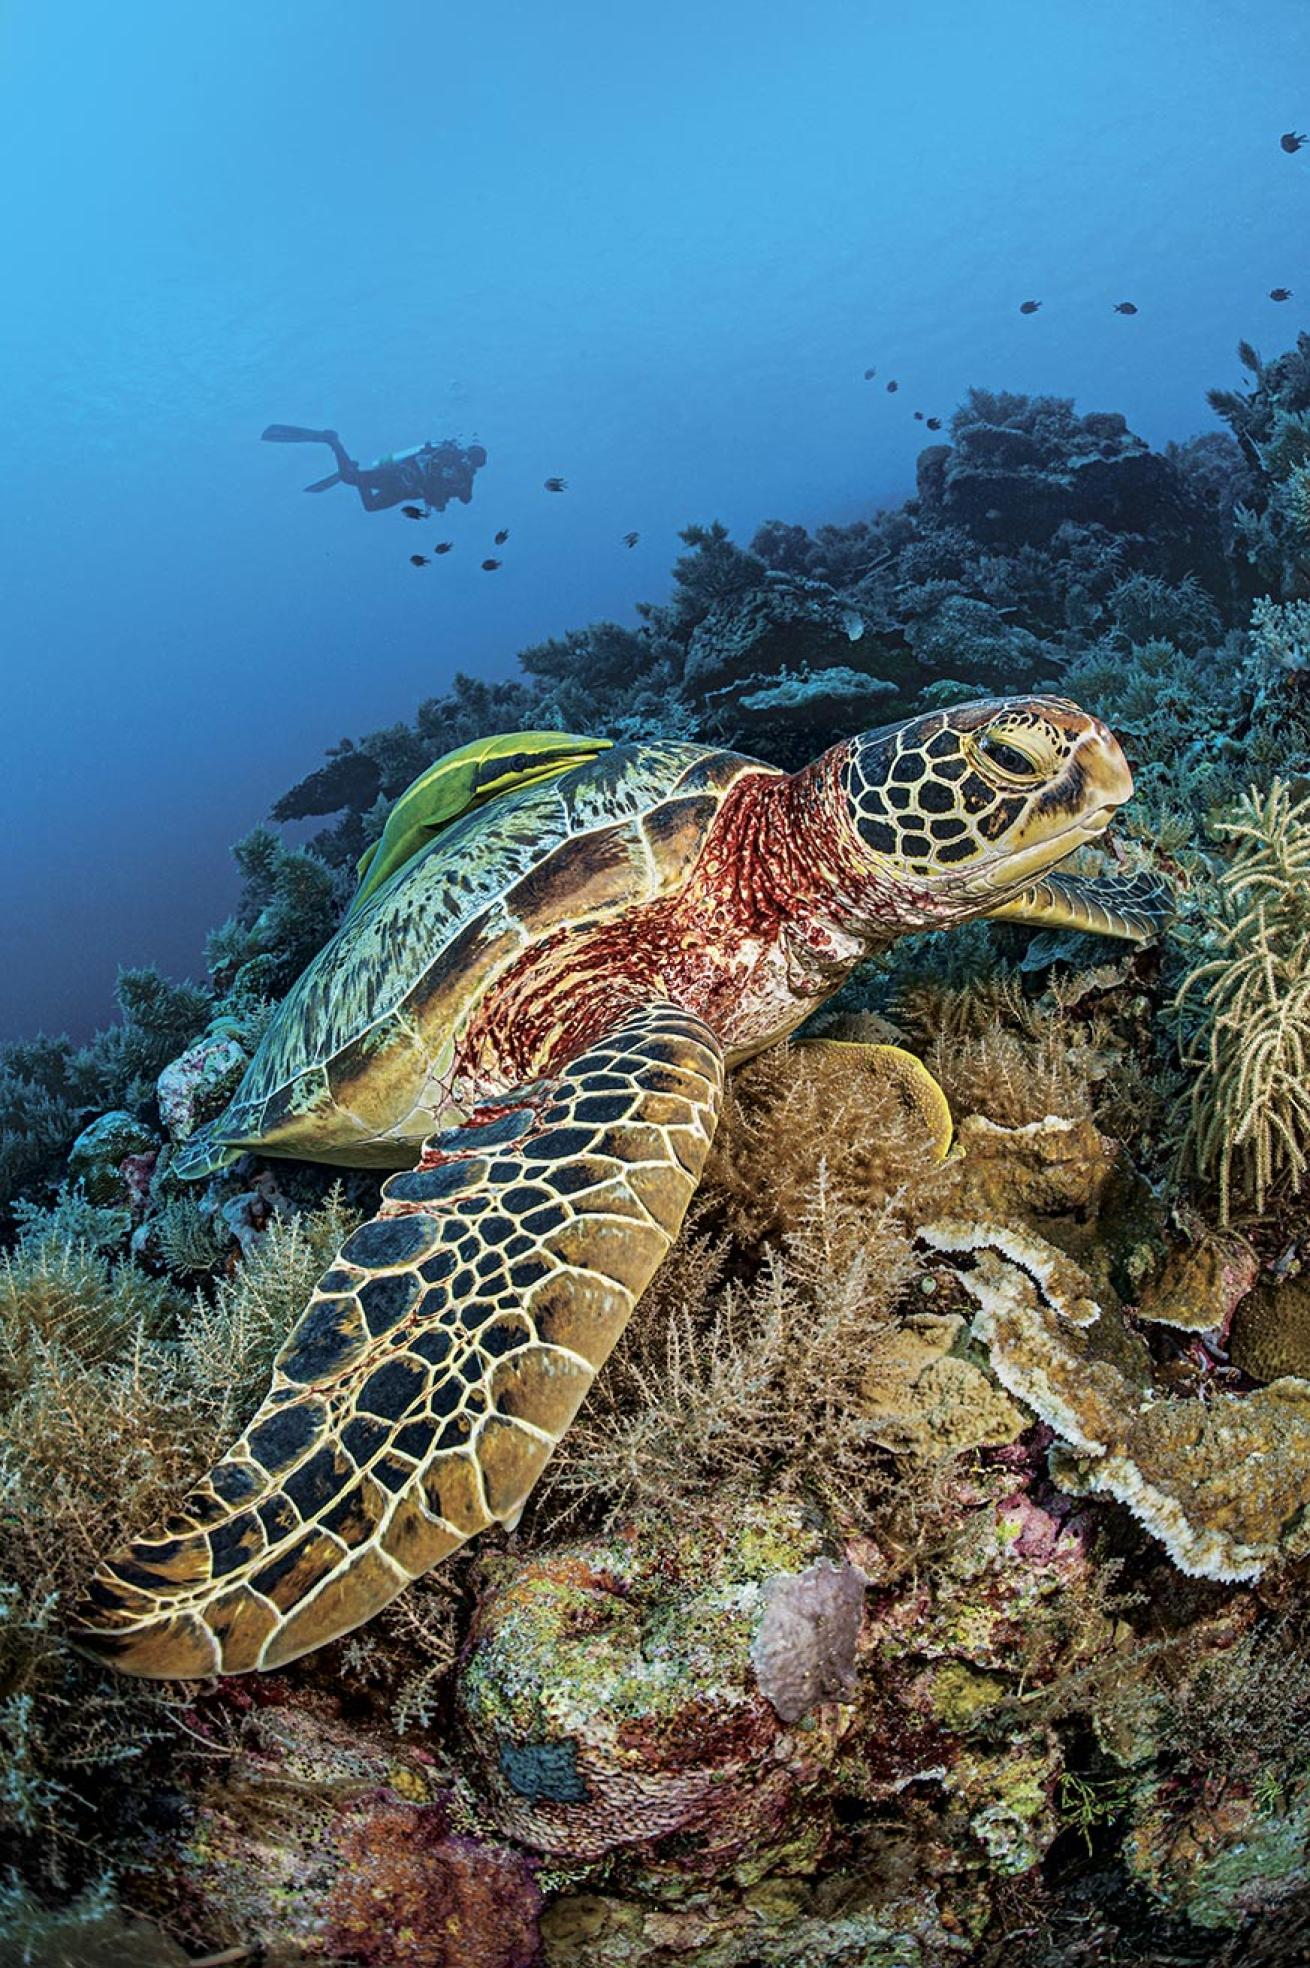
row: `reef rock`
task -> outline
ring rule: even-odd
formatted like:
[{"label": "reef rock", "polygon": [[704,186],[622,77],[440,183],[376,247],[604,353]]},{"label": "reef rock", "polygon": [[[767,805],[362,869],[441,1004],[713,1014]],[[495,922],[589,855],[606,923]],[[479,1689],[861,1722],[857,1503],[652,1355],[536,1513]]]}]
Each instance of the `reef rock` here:
[{"label": "reef rock", "polygon": [[875,650],[866,664],[859,646],[867,631],[863,615],[821,581],[770,571],[757,583],[716,599],[690,633],[680,687],[696,718],[709,718],[735,742],[766,742],[769,758],[798,766],[830,742],[833,728],[857,728],[878,721],[885,701],[897,688],[877,671],[883,652]]},{"label": "reef rock", "polygon": [[[1237,1233],[1203,1231],[1190,1242],[1172,1249],[1160,1271],[1144,1288],[1136,1305],[1139,1318],[1185,1331],[1206,1333],[1217,1348],[1225,1345],[1236,1308],[1251,1291],[1259,1274],[1259,1258],[1250,1244]],[[1295,1372],[1298,1368],[1290,1362],[1278,1371]],[[1303,1367],[1310,1369],[1310,1353],[1306,1354]],[[1256,1378],[1277,1378],[1277,1373]]]},{"label": "reef rock", "polygon": [[953,680],[968,678],[968,686],[956,683],[956,689],[967,694],[970,687],[983,686],[1001,693],[1027,688],[1050,688],[1063,664],[1061,652],[1019,625],[1009,621],[988,602],[960,595],[948,595],[937,602],[930,612],[907,625],[904,635],[920,667],[932,677]]},{"label": "reef rock", "polygon": [[225,1683],[197,1720],[202,1729],[222,1728],[230,1752],[190,1804],[186,1831],[159,1840],[129,1896],[136,1905],[169,1908],[169,1925],[181,1923],[211,1946],[275,1947],[277,1959],[352,1963],[352,1968],[535,1968],[540,1959],[538,1917],[544,1900],[527,1857],[469,1830],[431,1755],[345,1714],[345,1703],[271,1676],[254,1699]]},{"label": "reef rock", "polygon": [[962,1355],[967,1323],[961,1315],[924,1313],[910,1316],[873,1351],[860,1387],[871,1440],[895,1452],[936,1458],[952,1456],[971,1448],[1010,1444],[1030,1426],[1029,1417],[1016,1406],[983,1368]]},{"label": "reef rock", "polygon": [[111,1111],[100,1116],[82,1131],[68,1152],[67,1177],[71,1186],[80,1187],[89,1201],[95,1205],[139,1208],[160,1146],[158,1135],[126,1111]]},{"label": "reef rock", "polygon": [[920,497],[947,522],[962,527],[979,540],[1017,547],[1047,541],[1065,521],[1097,521],[1113,531],[1150,532],[1181,502],[1177,471],[1130,430],[1119,413],[1075,414],[1071,400],[974,390],[952,422],[952,445],[942,457],[942,447],[933,447],[932,469],[919,472]]},{"label": "reef rock", "polygon": [[1075,1493],[1105,1492],[1119,1500],[1165,1548],[1180,1571],[1230,1581],[1258,1577],[1276,1558],[1302,1556],[1310,1546],[1305,1526],[1310,1508],[1310,1383],[1286,1378],[1254,1395],[1213,1394],[1206,1400],[1172,1398],[1157,1388],[1146,1345],[1115,1316],[1105,1315],[1058,1252],[1005,1226],[941,1221],[923,1227],[922,1238],[931,1248],[973,1256],[960,1280],[978,1305],[972,1334],[987,1345],[992,1367],[1005,1389],[1049,1425],[1060,1439],[1050,1458],[1055,1481]]},{"label": "reef rock", "polygon": [[[1291,1894],[1304,1892],[1310,1836],[1310,1784],[1297,1784],[1290,1796],[1256,1794],[1249,1783],[1224,1784],[1219,1796],[1187,1799],[1166,1783],[1151,1783],[1138,1802],[1123,1852],[1128,1869],[1162,1904],[1203,1930],[1237,1929],[1253,1915],[1275,1911]],[[1284,1959],[1304,1958],[1299,1948]]]},{"label": "reef rock", "polygon": [[820,671],[797,676],[788,675],[738,696],[734,708],[736,720],[744,731],[758,725],[761,730],[776,731],[778,720],[783,719],[795,735],[827,729],[865,728],[877,719],[879,703],[896,695],[897,686],[888,680],[846,667],[831,667]]},{"label": "reef rock", "polygon": [[664,1520],[559,1547],[515,1566],[492,1561],[458,1679],[457,1712],[480,1792],[498,1829],[535,1851],[576,1862],[678,1834],[680,1871],[709,1876],[746,1858],[765,1871],[768,1853],[803,1831],[805,1796],[832,1762],[845,1729],[861,1587],[856,1571],[816,1566],[822,1540],[793,1503],[760,1501],[726,1524],[707,1513],[694,1521]]},{"label": "reef rock", "polygon": [[761,584],[716,601],[694,629],[687,648],[683,682],[691,695],[703,698],[750,681],[770,682],[784,673],[838,667],[850,661],[852,647],[864,634],[863,618],[822,582],[780,573],[766,573]]},{"label": "reef rock", "polygon": [[219,1113],[236,1088],[248,1063],[248,1055],[232,1036],[216,1036],[201,1040],[164,1068],[158,1078],[156,1092],[161,1118],[174,1144],[185,1142],[200,1123]]},{"label": "reef rock", "polygon": [[278,1185],[274,1172],[266,1168],[258,1176],[253,1187],[227,1198],[221,1205],[219,1213],[225,1226],[248,1258],[275,1219],[286,1219],[293,1213],[290,1203]]}]

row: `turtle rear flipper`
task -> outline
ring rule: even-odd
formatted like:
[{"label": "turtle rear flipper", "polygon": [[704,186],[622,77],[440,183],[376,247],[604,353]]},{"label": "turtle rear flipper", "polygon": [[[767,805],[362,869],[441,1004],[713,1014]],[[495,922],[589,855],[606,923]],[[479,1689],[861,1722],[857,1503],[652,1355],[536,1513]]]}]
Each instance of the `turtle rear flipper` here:
[{"label": "turtle rear flipper", "polygon": [[230,1142],[224,1132],[225,1114],[196,1129],[186,1140],[173,1150],[169,1166],[170,1173],[184,1180],[197,1180],[206,1178],[237,1160],[245,1149]]},{"label": "turtle rear flipper", "polygon": [[1145,944],[1158,935],[1176,913],[1172,889],[1165,879],[1145,870],[1134,875],[1085,878],[1061,872],[1050,873],[1007,903],[986,912],[989,919],[1062,930],[1080,930]]},{"label": "turtle rear flipper", "polygon": [[698,1017],[662,1002],[633,1010],[559,1073],[482,1107],[463,1126],[430,1137],[418,1167],[387,1181],[379,1214],[348,1238],[277,1359],[270,1394],[243,1436],[161,1529],[101,1565],[72,1624],[75,1643],[129,1674],[179,1678],[278,1666],[357,1627],[413,1580],[491,1522],[512,1523],[679,1229],[708,1152],[722,1095],[723,1053]]}]

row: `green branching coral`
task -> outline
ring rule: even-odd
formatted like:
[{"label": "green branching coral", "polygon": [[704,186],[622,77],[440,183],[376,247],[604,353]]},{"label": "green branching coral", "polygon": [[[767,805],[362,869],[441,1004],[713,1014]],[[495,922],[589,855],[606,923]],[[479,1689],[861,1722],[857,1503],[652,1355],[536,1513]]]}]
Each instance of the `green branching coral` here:
[{"label": "green branching coral", "polygon": [[1266,365],[1248,344],[1239,344],[1239,357],[1255,380],[1251,392],[1211,391],[1210,406],[1231,426],[1250,468],[1246,493],[1233,512],[1235,538],[1261,587],[1290,599],[1310,594],[1310,536],[1306,528],[1307,469],[1310,465],[1310,336],[1302,332],[1295,347]]},{"label": "green branching coral", "polygon": [[1188,973],[1174,1003],[1196,1021],[1184,1040],[1184,1059],[1195,1071],[1183,1144],[1184,1160],[1196,1174],[1218,1179],[1221,1220],[1227,1221],[1234,1198],[1261,1212],[1273,1187],[1299,1192],[1310,1170],[1310,799],[1294,800],[1287,783],[1277,779],[1263,795],[1252,789],[1218,830],[1237,843],[1233,862],[1217,883],[1219,922],[1210,940],[1213,952]]},{"label": "green branching coral", "polygon": [[762,583],[766,566],[757,556],[732,544],[726,527],[716,519],[708,527],[694,524],[682,530],[679,537],[692,550],[675,561],[672,572],[677,591],[669,610],[678,628],[690,629],[707,614],[715,602],[738,597]]},{"label": "green branching coral", "polygon": [[[1298,674],[1310,671],[1310,601],[1275,602],[1271,597],[1260,597],[1253,604],[1250,628],[1253,656],[1262,669]],[[1310,538],[1310,524],[1306,531]]]},{"label": "green branching coral", "polygon": [[192,1196],[184,1195],[167,1202],[150,1223],[151,1242],[169,1271],[174,1277],[183,1278],[208,1272],[218,1261],[231,1241],[217,1233],[213,1217],[205,1212]]},{"label": "green branching coral", "polygon": [[1218,607],[1191,572],[1180,583],[1171,584],[1155,576],[1136,572],[1117,584],[1110,594],[1108,606],[1116,628],[1135,645],[1161,638],[1190,653],[1221,638],[1223,631]]}]

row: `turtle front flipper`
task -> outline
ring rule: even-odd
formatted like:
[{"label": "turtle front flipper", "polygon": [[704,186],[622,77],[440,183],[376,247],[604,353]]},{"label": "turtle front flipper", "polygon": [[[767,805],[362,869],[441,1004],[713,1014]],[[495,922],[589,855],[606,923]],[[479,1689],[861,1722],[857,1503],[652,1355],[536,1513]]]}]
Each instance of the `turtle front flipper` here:
[{"label": "turtle front flipper", "polygon": [[1175,913],[1172,889],[1164,879],[1146,870],[1135,875],[1086,878],[1060,872],[1048,874],[1013,900],[986,912],[989,920],[1014,922],[1060,930],[1079,930],[1145,944],[1159,934]]},{"label": "turtle front flipper", "polygon": [[711,1031],[694,1015],[662,1002],[633,1010],[557,1074],[483,1106],[464,1125],[429,1138],[417,1168],[387,1180],[379,1213],[347,1239],[277,1359],[270,1394],[240,1440],[159,1532],[135,1542],[99,1568],[73,1624],[75,1643],[123,1671],[159,1678],[276,1667],[357,1627],[407,1585],[488,1524],[512,1522],[677,1233],[709,1150],[723,1090],[723,1054]]}]

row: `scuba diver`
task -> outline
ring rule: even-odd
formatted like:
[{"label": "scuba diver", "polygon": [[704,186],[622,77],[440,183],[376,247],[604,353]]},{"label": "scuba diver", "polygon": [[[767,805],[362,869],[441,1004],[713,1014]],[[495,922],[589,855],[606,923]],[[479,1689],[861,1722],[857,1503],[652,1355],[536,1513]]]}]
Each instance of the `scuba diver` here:
[{"label": "scuba diver", "polygon": [[361,466],[347,455],[336,431],[275,424],[264,429],[261,440],[282,443],[323,443],[331,449],[337,461],[337,471],[305,487],[305,492],[320,493],[340,483],[355,487],[366,512],[385,510],[408,501],[421,501],[431,511],[442,512],[453,497],[466,505],[471,501],[474,475],[487,461],[487,451],[478,443],[465,448],[450,439],[437,443],[429,441],[398,454],[387,454],[371,465]]}]

